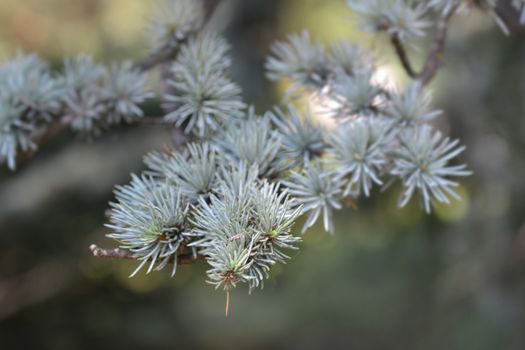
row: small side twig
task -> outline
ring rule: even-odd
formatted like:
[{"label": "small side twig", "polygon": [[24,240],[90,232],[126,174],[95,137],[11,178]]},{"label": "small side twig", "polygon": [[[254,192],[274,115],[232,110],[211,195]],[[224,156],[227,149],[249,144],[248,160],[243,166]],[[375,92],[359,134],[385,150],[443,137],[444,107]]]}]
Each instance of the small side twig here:
[{"label": "small side twig", "polygon": [[[120,248],[109,249],[99,248],[96,244],[92,244],[89,248],[91,252],[94,257],[103,258],[109,258],[125,260],[135,260],[136,256],[131,252]],[[182,265],[191,264],[199,260],[200,256],[192,254],[181,254],[177,256],[177,264]],[[169,262],[173,263],[173,259]]]},{"label": "small side twig", "polygon": [[[394,32],[390,34],[390,41],[403,67],[408,75],[412,78],[416,78],[418,75],[411,62],[408,54],[401,39],[397,33]],[[377,29],[384,31],[388,31],[390,24],[386,19],[378,24]]]},{"label": "small side twig", "polygon": [[401,40],[398,35],[394,33],[390,37],[391,42],[402,65],[406,72],[411,78],[416,79],[418,76],[418,74],[413,67],[405,48]]},{"label": "small side twig", "polygon": [[107,249],[99,248],[96,244],[92,244],[89,248],[92,253],[94,257],[104,258],[127,259],[135,259],[135,258],[131,252],[118,248],[111,249]]}]

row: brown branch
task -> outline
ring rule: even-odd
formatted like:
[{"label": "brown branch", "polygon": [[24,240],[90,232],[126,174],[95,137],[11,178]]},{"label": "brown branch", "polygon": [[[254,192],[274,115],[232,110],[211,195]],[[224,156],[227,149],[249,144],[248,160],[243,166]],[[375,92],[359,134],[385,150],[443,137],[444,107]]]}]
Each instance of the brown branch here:
[{"label": "brown branch", "polygon": [[390,36],[391,42],[400,61],[408,76],[414,79],[418,78],[418,74],[413,67],[403,44],[401,40],[398,35],[395,33]]},{"label": "brown branch", "polygon": [[[89,248],[94,257],[102,258],[106,258],[134,260],[137,258],[132,252],[118,248],[110,249],[99,248],[96,244],[92,244]],[[199,260],[200,256],[192,254],[181,254],[177,256],[177,264],[183,265],[187,264],[191,264]],[[170,262],[173,263],[173,257]]]},{"label": "brown branch", "polygon": [[172,58],[176,55],[178,49],[175,47],[167,46],[162,48],[152,53],[148,56],[142,60],[135,64],[135,68],[140,72],[144,72],[151,69],[164,62]]},{"label": "brown branch", "polygon": [[[446,38],[450,21],[459,6],[459,2],[447,12],[441,15],[437,22],[435,34],[424,64],[420,72],[417,72],[414,68],[411,62],[408,54],[404,46],[402,41],[395,32],[390,34],[390,41],[407,75],[413,79],[420,81],[423,86],[428,84],[432,80],[443,63],[443,57]],[[390,25],[387,21],[378,24],[378,30],[388,31]]]},{"label": "brown branch", "polygon": [[430,50],[423,68],[418,78],[421,82],[423,86],[428,84],[432,80],[443,63],[443,58],[446,38],[450,21],[460,4],[458,3],[446,13],[439,18],[436,28],[436,32]]},{"label": "brown branch", "polygon": [[119,248],[110,249],[106,249],[100,248],[95,244],[91,244],[89,248],[92,253],[94,257],[105,258],[128,259],[135,259],[135,258],[132,253],[126,250],[123,250]]}]

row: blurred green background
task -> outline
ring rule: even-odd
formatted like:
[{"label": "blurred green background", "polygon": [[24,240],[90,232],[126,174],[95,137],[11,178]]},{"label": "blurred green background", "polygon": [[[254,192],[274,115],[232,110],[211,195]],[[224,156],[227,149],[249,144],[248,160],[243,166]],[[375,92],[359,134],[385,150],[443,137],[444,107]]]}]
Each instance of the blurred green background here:
[{"label": "blurred green background", "polygon": [[[487,16],[471,14],[453,22],[446,58],[446,65],[433,85],[436,106],[446,112],[437,124],[469,147],[462,158],[476,174],[462,183],[460,191],[464,200],[426,215],[415,204],[401,210],[396,208],[397,189],[375,194],[372,199],[359,202],[359,211],[344,210],[336,218],[336,235],[328,236],[317,227],[306,235],[301,249],[286,266],[276,266],[264,290],[249,295],[245,289],[234,290],[229,319],[223,318],[224,295],[204,283],[205,263],[181,267],[173,280],[165,271],[129,279],[134,262],[93,259],[87,249],[91,242],[110,247],[113,243],[104,237],[104,215],[114,184],[128,182],[130,172],[142,170],[141,156],[171,139],[168,131],[158,127],[119,127],[90,142],[65,134],[52,141],[14,174],[0,169],[0,348],[5,349],[339,349],[525,349],[525,78],[525,42],[522,30],[506,38]],[[84,52],[105,61],[127,58],[138,59],[147,53],[145,26],[152,2],[140,0],[0,0],[0,56],[13,55],[17,49],[36,51],[59,67],[62,57]],[[278,102],[282,87],[270,84],[264,79],[263,61],[273,40],[304,27],[326,42],[345,36],[376,51],[387,74],[401,83],[405,79],[385,40],[359,33],[343,0],[253,0],[235,2],[226,34],[233,46],[233,77],[242,85],[248,102],[263,110]]]}]

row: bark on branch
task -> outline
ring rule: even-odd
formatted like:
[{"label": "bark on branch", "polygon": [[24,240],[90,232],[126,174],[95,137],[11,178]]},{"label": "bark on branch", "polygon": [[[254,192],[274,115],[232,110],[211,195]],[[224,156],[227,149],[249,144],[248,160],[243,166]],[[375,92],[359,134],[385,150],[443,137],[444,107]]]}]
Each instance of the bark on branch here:
[{"label": "bark on branch", "polygon": [[402,42],[398,35],[394,33],[391,35],[390,39],[396,53],[399,58],[402,65],[406,72],[410,77],[414,79],[418,78],[418,74],[413,67],[408,55]]},{"label": "bark on branch", "polygon": [[[125,260],[136,260],[136,256],[130,251],[118,248],[110,249],[99,248],[96,244],[92,244],[89,248],[94,257],[103,258],[109,258]],[[181,254],[177,256],[177,264],[182,265],[191,264],[199,260],[200,256],[192,254]],[[173,259],[169,262],[173,263]]]},{"label": "bark on branch", "polygon": [[437,23],[435,36],[433,41],[423,69],[418,78],[422,83],[422,85],[427,85],[435,76],[438,70],[442,65],[446,38],[450,21],[460,4],[457,4],[446,13],[441,16]]}]

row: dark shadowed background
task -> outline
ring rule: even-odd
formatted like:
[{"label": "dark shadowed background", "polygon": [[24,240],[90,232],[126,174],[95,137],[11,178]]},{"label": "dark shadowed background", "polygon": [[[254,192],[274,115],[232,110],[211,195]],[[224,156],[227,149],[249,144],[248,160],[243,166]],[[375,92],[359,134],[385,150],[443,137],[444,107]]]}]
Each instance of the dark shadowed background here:
[{"label": "dark shadowed background", "polygon": [[[114,184],[128,182],[130,172],[140,172],[142,155],[170,140],[169,132],[159,127],[126,126],[114,129],[89,143],[67,133],[45,145],[35,157],[24,163],[16,173],[0,169],[0,349],[312,349],[525,349],[525,78],[525,42],[522,30],[506,38],[488,17],[474,13],[453,22],[444,68],[433,85],[436,107],[445,110],[438,126],[469,147],[462,158],[476,174],[463,182],[459,190],[464,200],[426,216],[416,203],[402,210],[396,208],[397,190],[392,189],[360,202],[358,212],[348,209],[337,214],[335,236],[328,236],[317,227],[306,235],[301,249],[286,266],[276,267],[264,290],[249,295],[245,289],[234,290],[229,319],[224,319],[224,294],[204,283],[205,263],[181,267],[173,280],[166,271],[129,278],[134,262],[95,259],[89,255],[88,244],[113,245],[105,236],[104,215]],[[15,54],[17,48],[37,52],[58,67],[62,58],[84,51],[104,61],[127,58],[138,59],[146,54],[144,26],[152,2],[141,0],[0,0],[0,56]],[[405,78],[385,40],[359,33],[343,0],[238,0],[226,33],[233,46],[233,77],[243,86],[245,98],[260,111],[278,103],[283,86],[268,83],[264,77],[264,58],[273,40],[306,27],[325,43],[345,36],[377,51],[384,75],[403,83]]]}]

